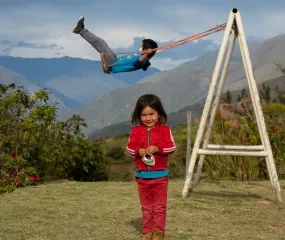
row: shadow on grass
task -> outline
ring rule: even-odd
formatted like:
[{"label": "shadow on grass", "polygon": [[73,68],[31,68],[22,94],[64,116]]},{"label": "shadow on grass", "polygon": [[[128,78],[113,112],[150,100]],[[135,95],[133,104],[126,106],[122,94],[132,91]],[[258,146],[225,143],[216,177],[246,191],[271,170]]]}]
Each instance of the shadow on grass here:
[{"label": "shadow on grass", "polygon": [[142,219],[140,218],[136,218],[132,220],[127,223],[136,229],[136,230],[140,232],[141,231],[142,223]]},{"label": "shadow on grass", "polygon": [[191,191],[193,192],[189,192],[188,197],[192,196],[203,197],[216,197],[232,199],[237,198],[244,198],[249,200],[256,199],[269,201],[273,201],[271,199],[255,194],[253,194],[249,192],[245,193],[235,192],[219,192],[205,191],[201,191],[197,192],[195,191]]}]

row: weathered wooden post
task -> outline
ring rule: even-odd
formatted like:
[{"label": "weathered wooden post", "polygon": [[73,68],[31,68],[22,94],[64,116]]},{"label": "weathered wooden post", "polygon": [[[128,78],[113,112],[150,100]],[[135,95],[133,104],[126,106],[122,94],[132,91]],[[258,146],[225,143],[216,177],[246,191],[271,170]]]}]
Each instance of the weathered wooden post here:
[{"label": "weathered wooden post", "polygon": [[[270,179],[275,191],[278,202],[282,202],[281,191],[275,164],[263,114],[256,82],[246,39],[240,14],[238,10],[235,7],[230,13],[222,42],[212,77],[212,78],[198,130],[195,142],[190,159],[186,175],[184,187],[181,196],[186,197],[188,193],[193,175],[196,161],[199,154],[200,158],[194,182],[194,186],[198,183],[205,155],[246,156],[260,156],[265,157]],[[252,99],[254,112],[256,117],[257,125],[261,140],[262,145],[232,145],[210,144],[209,140],[217,109],[217,106],[219,102],[234,48],[236,39],[237,39],[239,44],[247,82],[249,86],[250,95]],[[231,34],[232,36],[231,42],[224,65],[223,64],[223,59],[226,51],[228,42]],[[222,66],[223,68],[216,96],[213,103],[214,94]],[[205,138],[204,136],[205,128],[207,130]],[[207,124],[209,116],[210,116],[209,123]]]},{"label": "weathered wooden post", "polygon": [[187,139],[186,156],[186,164],[185,177],[186,177],[189,164],[190,159],[191,147],[191,130],[192,126],[191,117],[191,111],[188,111],[187,114]]}]

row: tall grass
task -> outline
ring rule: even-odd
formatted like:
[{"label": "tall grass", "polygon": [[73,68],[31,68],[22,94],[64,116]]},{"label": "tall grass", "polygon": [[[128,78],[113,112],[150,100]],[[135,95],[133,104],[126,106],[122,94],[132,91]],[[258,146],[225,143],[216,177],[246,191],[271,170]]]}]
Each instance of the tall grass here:
[{"label": "tall grass", "polygon": [[[261,142],[251,101],[248,97],[237,104],[220,104],[212,134],[212,143],[218,144],[241,145],[259,145]],[[268,175],[264,157],[232,156],[207,156],[206,158],[204,170],[208,177],[233,179],[242,181],[247,180],[254,180],[267,178]],[[284,176],[285,154],[285,126],[284,121],[285,105],[278,103],[262,103],[266,124],[278,172],[279,176]]]}]

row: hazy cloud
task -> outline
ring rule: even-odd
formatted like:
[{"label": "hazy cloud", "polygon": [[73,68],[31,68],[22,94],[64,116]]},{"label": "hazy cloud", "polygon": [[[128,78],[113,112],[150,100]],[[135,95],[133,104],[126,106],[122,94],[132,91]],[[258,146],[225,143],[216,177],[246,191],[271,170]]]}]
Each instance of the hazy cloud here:
[{"label": "hazy cloud", "polygon": [[[39,0],[35,1],[29,0],[16,0],[1,2],[0,15],[1,26],[0,37],[0,54],[27,57],[58,57],[65,56],[78,57],[99,60],[99,54],[86,42],[79,36],[71,32],[73,25],[82,14],[86,17],[86,28],[93,32],[105,40],[115,52],[134,51],[139,50],[142,38],[151,38],[158,42],[160,46],[180,39],[195,33],[200,32],[227,21],[230,10],[235,7],[240,10],[246,33],[247,39],[263,39],[285,33],[285,7],[284,0],[269,1],[265,0],[231,0],[223,1],[201,0],[182,0],[178,1],[172,0],[164,0],[163,4],[150,0],[139,1],[127,0],[123,1],[111,0],[107,1],[97,0],[87,0],[83,2],[72,0]],[[153,61],[153,65],[158,64],[162,70],[178,64],[219,48],[223,33],[217,33],[195,42],[191,42],[157,54]]]},{"label": "hazy cloud", "polygon": [[38,44],[27,42],[21,41],[17,41],[1,40],[0,42],[0,46],[2,49],[2,56],[4,52],[5,55],[10,55],[11,51],[16,48],[35,49],[40,49],[56,51],[57,51],[65,49],[63,47],[56,44],[48,44],[36,43]]}]

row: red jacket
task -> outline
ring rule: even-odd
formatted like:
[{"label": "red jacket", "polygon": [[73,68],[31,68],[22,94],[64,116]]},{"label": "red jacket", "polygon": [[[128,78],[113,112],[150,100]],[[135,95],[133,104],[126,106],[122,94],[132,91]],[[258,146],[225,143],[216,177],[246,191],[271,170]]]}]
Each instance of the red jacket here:
[{"label": "red jacket", "polygon": [[[137,170],[163,170],[167,169],[168,158],[167,160],[168,155],[175,151],[176,147],[171,131],[170,127],[166,125],[156,124],[153,128],[149,129],[149,130],[142,125],[138,126],[132,128],[131,131],[128,142],[126,146],[127,151],[133,156],[135,157],[136,166]],[[145,148],[144,149],[148,147],[148,133],[150,138],[150,142],[149,146],[157,146],[159,150],[158,152],[154,154],[155,160],[155,165],[150,167],[145,164],[137,151],[141,148]]]}]

